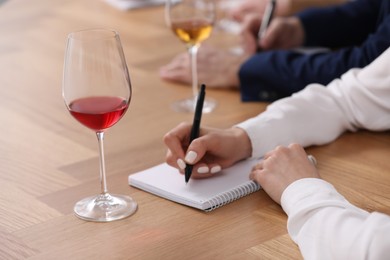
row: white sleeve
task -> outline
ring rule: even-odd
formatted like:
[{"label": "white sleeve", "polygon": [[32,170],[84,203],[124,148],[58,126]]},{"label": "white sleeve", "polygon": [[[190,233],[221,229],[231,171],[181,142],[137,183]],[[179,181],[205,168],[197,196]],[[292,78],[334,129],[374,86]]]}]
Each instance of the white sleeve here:
[{"label": "white sleeve", "polygon": [[325,144],[332,141],[345,131],[355,131],[360,128],[376,131],[390,129],[390,48],[364,69],[352,69],[346,73],[342,77],[331,82],[327,87],[317,84],[311,84],[301,91],[287,98],[275,102],[268,106],[266,111],[255,117],[237,125],[245,130],[251,139],[253,151],[252,156],[259,157],[270,150],[274,149],[277,145],[287,145],[294,142],[304,146]]},{"label": "white sleeve", "polygon": [[390,254],[390,217],[384,214],[375,212],[369,213],[352,205],[342,196],[336,191],[332,185],[320,179],[307,178],[299,180],[291,184],[282,194],[281,204],[288,217],[288,231],[293,240],[297,243],[304,258],[305,259],[352,259],[356,260],[363,259],[388,259]]}]

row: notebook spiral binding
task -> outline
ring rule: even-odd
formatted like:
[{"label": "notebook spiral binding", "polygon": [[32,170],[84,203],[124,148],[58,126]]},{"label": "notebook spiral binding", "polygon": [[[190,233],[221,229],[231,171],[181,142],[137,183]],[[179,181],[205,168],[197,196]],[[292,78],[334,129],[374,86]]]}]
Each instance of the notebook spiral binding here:
[{"label": "notebook spiral binding", "polygon": [[242,185],[241,185],[231,190],[217,195],[213,198],[208,201],[210,205],[210,207],[204,211],[208,212],[212,211],[236,200],[252,193],[260,189],[260,187],[256,182],[252,181],[246,184]]}]

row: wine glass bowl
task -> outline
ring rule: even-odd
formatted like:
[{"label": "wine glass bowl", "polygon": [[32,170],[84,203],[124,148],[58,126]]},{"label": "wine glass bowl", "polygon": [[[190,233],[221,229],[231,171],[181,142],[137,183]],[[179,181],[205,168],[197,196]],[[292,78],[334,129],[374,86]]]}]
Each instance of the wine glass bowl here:
[{"label": "wine glass bowl", "polygon": [[122,117],[125,113],[128,107],[128,101],[120,97],[114,96],[88,96],[90,97],[85,97],[74,100],[69,103],[68,109],[72,116],[81,123],[85,126],[93,130],[98,131],[103,131],[109,128],[118,122]]},{"label": "wine glass bowl", "polygon": [[96,133],[99,146],[100,170],[100,182],[101,190],[100,194],[88,197],[77,202],[74,208],[74,212],[79,218],[90,221],[105,222],[122,219],[131,215],[137,210],[137,203],[130,197],[126,195],[109,194],[107,188],[103,141],[105,132],[122,118],[126,112],[130,103],[132,91],[130,79],[123,51],[118,33],[112,30],[100,29],[91,29],[70,33],[68,36],[65,55],[62,94],[67,108],[71,115],[79,122]]},{"label": "wine glass bowl", "polygon": [[190,20],[186,19],[173,21],[171,24],[171,28],[177,37],[186,44],[188,44],[189,49],[194,45],[198,45],[209,37],[212,31],[213,27],[210,21],[203,19],[199,18],[195,18]]},{"label": "wine glass bowl", "polygon": [[[174,0],[167,0],[166,2],[165,15],[167,24],[173,32],[182,42],[186,44],[191,60],[192,90],[192,97],[175,102],[172,106],[175,111],[182,112],[194,112],[199,88],[197,72],[197,52],[202,42],[210,37],[216,18],[216,7],[215,0],[184,0],[180,1]],[[203,113],[211,112],[216,106],[216,101],[207,97],[204,102]]]}]

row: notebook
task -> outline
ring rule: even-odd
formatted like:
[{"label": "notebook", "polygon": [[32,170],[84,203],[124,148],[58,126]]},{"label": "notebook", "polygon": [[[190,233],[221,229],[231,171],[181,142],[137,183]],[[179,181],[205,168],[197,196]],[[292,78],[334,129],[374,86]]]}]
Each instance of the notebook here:
[{"label": "notebook", "polygon": [[199,179],[192,179],[185,185],[184,175],[180,174],[177,169],[172,167],[165,163],[153,167],[140,172],[129,175],[128,180],[130,185],[166,199],[185,205],[205,211],[211,211],[236,200],[242,197],[252,193],[260,189],[259,185],[249,179],[249,173],[258,160],[250,159],[240,162],[229,168],[225,169],[209,178]]}]

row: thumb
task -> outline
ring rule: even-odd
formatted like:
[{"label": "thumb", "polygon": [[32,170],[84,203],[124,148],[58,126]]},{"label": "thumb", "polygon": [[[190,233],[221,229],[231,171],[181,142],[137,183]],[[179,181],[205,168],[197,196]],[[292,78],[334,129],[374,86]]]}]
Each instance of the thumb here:
[{"label": "thumb", "polygon": [[207,152],[208,148],[207,143],[207,136],[202,136],[192,141],[188,148],[184,159],[186,163],[191,164],[195,164],[199,162],[204,156]]}]

